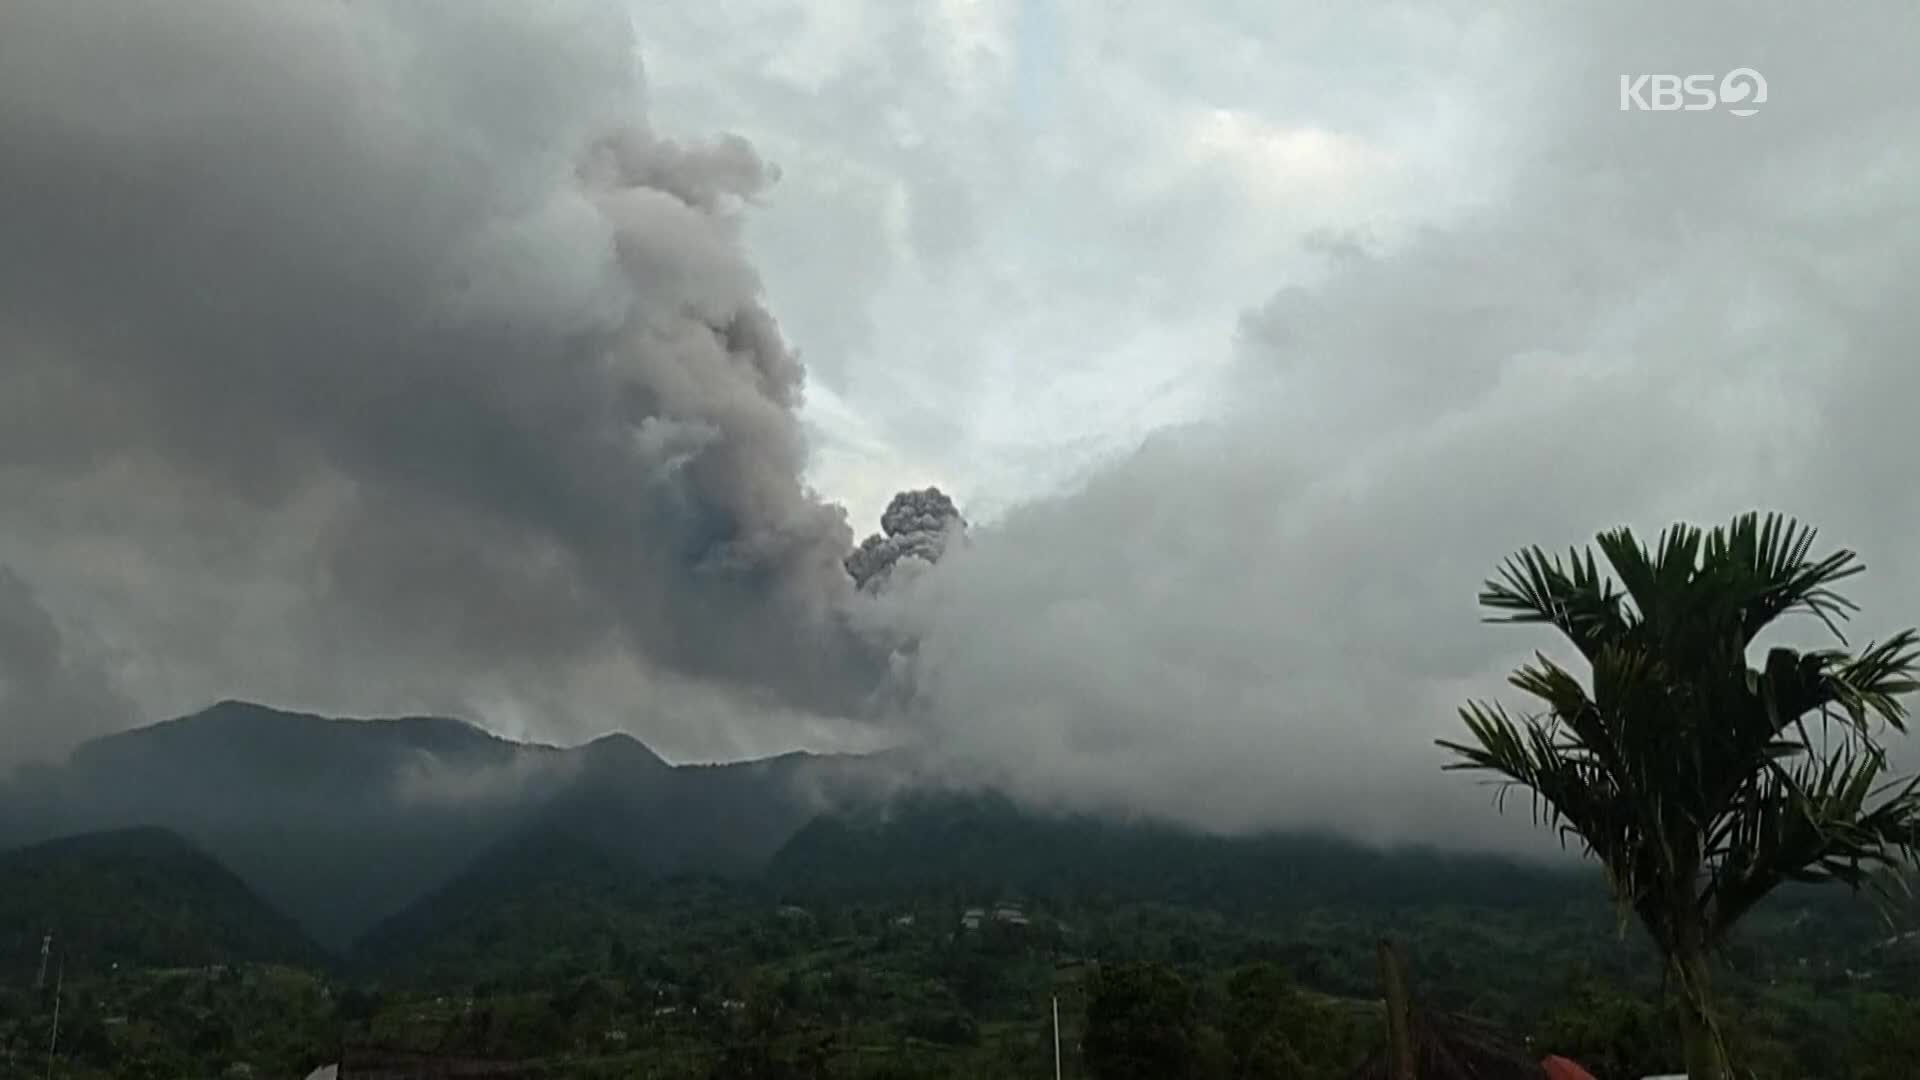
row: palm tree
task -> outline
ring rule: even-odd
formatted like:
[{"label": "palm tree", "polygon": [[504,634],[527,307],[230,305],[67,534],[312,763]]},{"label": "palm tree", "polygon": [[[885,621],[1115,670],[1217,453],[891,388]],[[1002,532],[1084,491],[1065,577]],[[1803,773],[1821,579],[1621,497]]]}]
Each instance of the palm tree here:
[{"label": "palm tree", "polygon": [[[1666,982],[1678,994],[1686,1065],[1693,1080],[1725,1080],[1732,1071],[1709,991],[1709,958],[1741,917],[1781,882],[1835,882],[1884,890],[1920,849],[1920,778],[1890,782],[1880,732],[1906,729],[1903,696],[1920,688],[1920,640],[1911,629],[1849,655],[1837,625],[1856,609],[1833,586],[1864,569],[1851,550],[1811,558],[1814,531],[1782,516],[1746,514],[1722,528],[1670,527],[1650,551],[1626,527],[1599,534],[1596,542],[1621,586],[1600,574],[1591,548],[1562,561],[1536,548],[1513,555],[1479,595],[1493,622],[1550,623],[1569,639],[1591,669],[1590,687],[1542,653],[1509,680],[1545,707],[1516,719],[1497,704],[1474,702],[1460,710],[1474,744],[1439,741],[1461,759],[1446,767],[1498,773],[1498,806],[1514,786],[1530,789],[1535,820],[1578,842],[1604,866],[1616,902],[1639,918],[1664,957]],[[1772,647],[1758,668],[1748,666],[1749,646],[1776,619],[1795,612],[1815,615],[1843,647],[1811,651]]]}]

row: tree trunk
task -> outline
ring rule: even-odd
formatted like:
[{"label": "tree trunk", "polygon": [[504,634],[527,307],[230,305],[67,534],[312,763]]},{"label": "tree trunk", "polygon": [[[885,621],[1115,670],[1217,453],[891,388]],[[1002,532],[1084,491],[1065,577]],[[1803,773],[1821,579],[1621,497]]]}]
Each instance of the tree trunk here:
[{"label": "tree trunk", "polygon": [[1732,1080],[1732,1071],[1715,1021],[1709,982],[1708,964],[1704,949],[1696,944],[1673,958],[1679,1002],[1684,1059],[1689,1080]]},{"label": "tree trunk", "polygon": [[1670,858],[1666,895],[1666,949],[1670,983],[1678,997],[1683,1050],[1688,1080],[1733,1080],[1733,1072],[1716,1020],[1712,996],[1706,930],[1696,891],[1700,868],[1697,835],[1677,837]]},{"label": "tree trunk", "polygon": [[1378,955],[1388,1027],[1389,1074],[1392,1080],[1417,1080],[1415,1056],[1411,1030],[1410,1001],[1403,962],[1396,947],[1384,938],[1378,944]]}]

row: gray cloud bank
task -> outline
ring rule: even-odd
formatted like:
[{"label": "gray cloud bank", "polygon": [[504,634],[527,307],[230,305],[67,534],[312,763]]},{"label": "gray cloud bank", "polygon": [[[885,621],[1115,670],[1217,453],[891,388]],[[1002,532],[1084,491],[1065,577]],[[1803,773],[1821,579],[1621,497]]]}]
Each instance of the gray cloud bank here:
[{"label": "gray cloud bank", "polygon": [[0,759],[50,756],[75,740],[116,730],[136,715],[130,703],[119,694],[105,660],[84,643],[70,639],[25,581],[4,564],[0,564],[0,718],[32,719],[30,723],[10,724],[6,731],[8,744]]},{"label": "gray cloud bank", "polygon": [[[202,645],[227,668],[312,668],[314,684],[382,684],[396,656],[453,686],[494,666],[565,667],[584,655],[636,660],[660,684],[716,686],[812,712],[843,712],[878,670],[841,618],[850,527],[801,482],[807,449],[796,416],[804,373],[769,312],[737,236],[737,212],[771,181],[771,169],[739,138],[681,145],[647,130],[633,44],[618,9],[608,4],[98,6],[26,2],[0,16],[0,450],[0,494],[11,508],[0,542],[48,596],[182,667]],[[268,675],[261,690],[306,693],[305,678]]]},{"label": "gray cloud bank", "polygon": [[[1507,552],[1535,542],[1563,548],[1622,522],[1650,532],[1678,518],[1715,524],[1746,508],[1777,508],[1803,517],[1867,559],[1856,640],[1920,621],[1920,500],[1912,480],[1920,318],[1909,297],[1920,266],[1920,74],[1901,52],[1920,30],[1913,11],[1761,8],[1745,19],[1554,7],[1507,26],[1514,63],[1479,75],[1480,104],[1513,152],[1490,171],[1482,207],[1387,248],[1334,244],[1320,279],[1283,289],[1244,318],[1226,418],[1162,434],[1073,493],[1013,511],[916,584],[918,720],[964,769],[1040,801],[1082,809],[1151,810],[1223,830],[1281,821],[1330,825],[1375,838],[1498,846],[1542,844],[1520,812],[1494,819],[1486,790],[1441,770],[1433,736],[1457,732],[1456,706],[1469,697],[1502,693],[1504,672],[1535,647],[1566,657],[1548,634],[1477,623],[1476,588]],[[1758,117],[1617,112],[1616,73],[1671,70],[1757,66],[1773,79],[1772,100]]]},{"label": "gray cloud bank", "polygon": [[[246,695],[331,711],[453,711],[554,738],[609,723],[716,753],[873,734],[836,718],[885,702],[891,733],[926,740],[953,771],[1053,806],[1158,814],[1216,829],[1315,823],[1379,839],[1522,845],[1525,820],[1491,818],[1485,792],[1440,769],[1431,741],[1544,635],[1476,624],[1475,586],[1515,546],[1581,542],[1610,525],[1716,520],[1757,505],[1799,514],[1865,556],[1863,637],[1920,619],[1920,505],[1911,482],[1920,318],[1908,298],[1920,264],[1920,77],[1903,50],[1920,36],[1920,16],[1903,6],[1565,9],[1448,19],[1505,62],[1449,81],[1459,111],[1486,118],[1483,191],[1471,210],[1380,242],[1366,226],[1299,237],[1318,268],[1245,314],[1215,421],[1163,432],[1070,492],[1021,506],[870,597],[847,574],[851,529],[800,480],[807,453],[793,415],[803,381],[736,238],[736,213],[771,177],[744,142],[671,143],[647,133],[623,22],[598,6],[471,5],[425,9],[202,4],[189,9],[21,3],[0,21],[0,501],[0,558],[18,567],[0,625],[27,627],[25,656],[53,656],[50,612],[98,632],[114,668],[57,684],[131,687],[144,709]],[[1762,69],[1773,92],[1759,116],[1617,111],[1618,73]],[[852,566],[879,570],[930,544],[949,508],[909,506]],[[72,697],[14,665],[28,702]],[[1114,259],[1152,260],[1116,231]],[[886,669],[872,640],[900,643]]]}]

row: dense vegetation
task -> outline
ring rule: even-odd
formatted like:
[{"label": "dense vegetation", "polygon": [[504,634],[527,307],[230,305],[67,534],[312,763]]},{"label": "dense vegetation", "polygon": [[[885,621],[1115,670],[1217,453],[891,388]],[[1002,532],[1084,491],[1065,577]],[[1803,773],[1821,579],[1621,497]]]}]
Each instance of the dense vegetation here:
[{"label": "dense vegetation", "polygon": [[43,942],[50,932],[60,941],[60,957],[79,971],[97,972],[115,967],[200,966],[248,961],[270,961],[313,965],[324,957],[290,920],[260,901],[238,877],[176,835],[156,828],[84,835],[0,854],[0,968],[11,975],[31,968],[37,976]]},{"label": "dense vegetation", "polygon": [[[536,1075],[702,1077],[992,1077],[1045,1074],[1052,1064],[1052,1003],[1058,999],[1067,1076],[1341,1077],[1380,1040],[1373,944],[1384,934],[1404,943],[1421,1004],[1479,1015],[1537,1047],[1583,1059],[1603,1080],[1674,1068],[1674,1018],[1661,1009],[1647,941],[1620,926],[1587,874],[1425,853],[1381,854],[1318,838],[1212,839],[1153,828],[1025,818],[998,801],[936,800],[904,808],[886,821],[826,820],[805,831],[762,877],[647,879],[596,850],[535,833],[499,848],[467,875],[345,954],[288,966],[262,954],[228,966],[166,967],[177,939],[116,970],[68,956],[56,1076],[216,1076],[243,1062],[258,1076],[302,1076],[310,1067],[378,1049],[531,1063]],[[1868,907],[1844,893],[1792,892],[1760,911],[1725,960],[1729,1029],[1762,1077],[1910,1076],[1920,1018],[1913,950],[1887,939]],[[34,963],[0,973],[0,1073],[44,1070],[53,988],[33,991]],[[1170,1034],[1147,1045],[1125,1033],[1145,1027]],[[945,843],[963,835],[986,837],[979,847]]]}]

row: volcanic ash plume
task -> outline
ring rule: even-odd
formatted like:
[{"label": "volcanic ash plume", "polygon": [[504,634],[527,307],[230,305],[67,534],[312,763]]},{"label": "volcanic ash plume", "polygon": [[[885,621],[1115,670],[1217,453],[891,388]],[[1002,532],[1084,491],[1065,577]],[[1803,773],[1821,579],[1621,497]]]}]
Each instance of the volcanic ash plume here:
[{"label": "volcanic ash plume", "polygon": [[761,284],[738,234],[738,214],[774,177],[742,138],[676,142],[651,133],[624,12],[617,4],[269,5],[211,0],[204,4],[119,7],[31,2],[9,7],[0,55],[0,420],[0,543],[53,609],[113,630],[124,653],[144,657],[177,707],[236,694],[377,710],[428,705],[420,688],[489,684],[516,700],[582,664],[620,662],[649,679],[817,713],[836,713],[867,691],[877,659],[843,624],[854,588],[841,563],[853,541],[843,513],[804,486],[803,370],[762,301]]},{"label": "volcanic ash plume", "polygon": [[884,588],[903,559],[930,565],[938,561],[953,537],[964,532],[965,522],[952,500],[936,486],[923,489],[902,491],[891,500],[882,517],[882,531],[868,536],[845,561],[846,569],[861,590],[873,591]]}]

